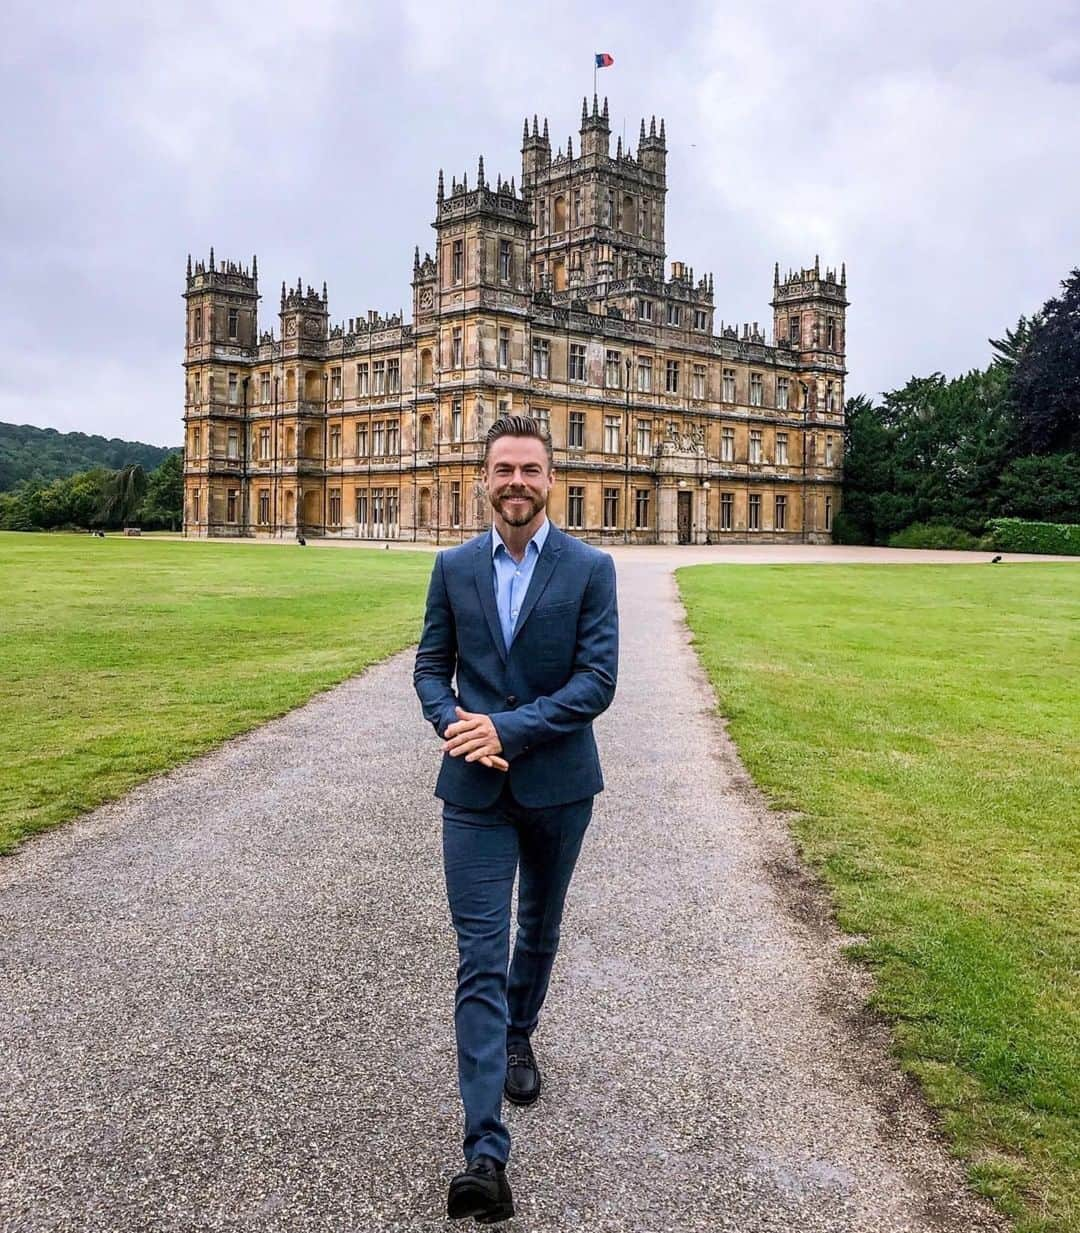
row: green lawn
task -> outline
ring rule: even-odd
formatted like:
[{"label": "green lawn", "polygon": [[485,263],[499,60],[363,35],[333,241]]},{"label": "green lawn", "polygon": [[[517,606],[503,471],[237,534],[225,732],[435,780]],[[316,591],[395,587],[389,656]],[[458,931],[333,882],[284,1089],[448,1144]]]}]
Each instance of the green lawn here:
[{"label": "green lawn", "polygon": [[842,926],[868,940],[852,949],[875,968],[877,1006],[892,1019],[901,1063],[917,1075],[971,1168],[973,1184],[997,1199],[1025,1233],[1080,1230],[1080,567],[1069,564],[979,565],[708,567],[680,569],[678,578],[698,649],[744,762],[777,806],[795,811],[794,829],[804,852],[833,889]]},{"label": "green lawn", "polygon": [[321,550],[290,545],[242,545],[0,532],[0,853],[12,850],[23,836],[63,821],[122,793],[135,784],[299,704],[314,694],[417,640],[432,557],[427,554],[353,549]]}]

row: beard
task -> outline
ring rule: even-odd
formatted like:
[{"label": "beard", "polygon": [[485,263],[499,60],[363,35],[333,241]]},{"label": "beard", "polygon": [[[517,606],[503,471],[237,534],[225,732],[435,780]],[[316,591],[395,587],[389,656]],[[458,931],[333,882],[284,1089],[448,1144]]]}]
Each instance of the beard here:
[{"label": "beard", "polygon": [[[512,526],[525,526],[541,511],[546,508],[546,496],[528,490],[512,489],[497,492],[491,499],[491,503],[506,523]],[[523,507],[519,509],[508,508],[509,502],[516,499],[523,503]]]}]

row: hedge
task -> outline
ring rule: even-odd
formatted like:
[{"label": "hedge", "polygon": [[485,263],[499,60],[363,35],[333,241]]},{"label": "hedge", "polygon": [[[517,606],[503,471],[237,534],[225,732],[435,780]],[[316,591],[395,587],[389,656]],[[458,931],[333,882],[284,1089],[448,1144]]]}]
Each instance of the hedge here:
[{"label": "hedge", "polygon": [[1059,524],[1029,521],[1011,518],[991,519],[987,525],[994,549],[1009,552],[1063,555],[1080,555],[1080,524]]},{"label": "hedge", "polygon": [[979,547],[979,541],[967,531],[945,523],[914,523],[891,535],[887,542],[889,547],[923,549],[948,549],[973,550]]}]

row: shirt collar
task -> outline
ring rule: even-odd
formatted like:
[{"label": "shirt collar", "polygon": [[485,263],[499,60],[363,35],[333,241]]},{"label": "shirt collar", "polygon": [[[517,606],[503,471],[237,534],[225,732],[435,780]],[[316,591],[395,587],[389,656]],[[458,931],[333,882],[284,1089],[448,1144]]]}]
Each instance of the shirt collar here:
[{"label": "shirt collar", "polygon": [[[535,546],[537,555],[542,551],[550,530],[550,520],[546,517],[526,547],[526,555],[530,547]],[[493,523],[491,530],[492,534],[492,557],[493,560],[501,546],[509,555],[504,542]]]}]

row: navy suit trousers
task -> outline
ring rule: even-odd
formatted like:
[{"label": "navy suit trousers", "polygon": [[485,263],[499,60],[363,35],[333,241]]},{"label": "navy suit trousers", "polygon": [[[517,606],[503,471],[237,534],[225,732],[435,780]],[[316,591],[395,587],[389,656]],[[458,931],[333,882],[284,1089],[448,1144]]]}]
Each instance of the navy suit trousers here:
[{"label": "navy suit trousers", "polygon": [[[467,1163],[481,1153],[506,1162],[511,1138],[501,1118],[508,1032],[529,1036],[537,1025],[557,950],[566,894],[593,808],[593,798],[544,808],[528,808],[517,803],[507,782],[493,806],[480,810],[443,802],[443,852],[448,899],[458,941],[459,960],[455,1015],[460,1091],[465,1111],[464,1155]],[[518,928],[508,973],[512,888],[519,868]]]}]

